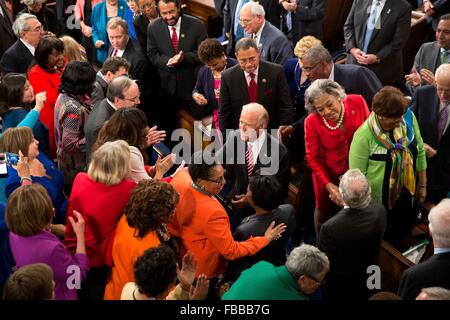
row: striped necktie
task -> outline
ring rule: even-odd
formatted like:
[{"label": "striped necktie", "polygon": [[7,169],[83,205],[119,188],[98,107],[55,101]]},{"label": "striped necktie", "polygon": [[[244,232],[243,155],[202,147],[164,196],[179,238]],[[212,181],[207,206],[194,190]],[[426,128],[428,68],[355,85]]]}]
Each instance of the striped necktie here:
[{"label": "striped necktie", "polygon": [[253,155],[251,146],[247,143],[246,148],[246,154],[245,154],[247,170],[248,177],[252,176],[254,168]]}]

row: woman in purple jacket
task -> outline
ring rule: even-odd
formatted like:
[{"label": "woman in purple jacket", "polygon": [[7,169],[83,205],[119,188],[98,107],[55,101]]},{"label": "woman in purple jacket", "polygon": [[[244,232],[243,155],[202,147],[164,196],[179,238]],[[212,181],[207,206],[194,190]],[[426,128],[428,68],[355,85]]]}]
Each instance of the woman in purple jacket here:
[{"label": "woman in purple jacket", "polygon": [[85,277],[89,267],[89,261],[86,255],[84,232],[84,220],[78,212],[74,211],[74,215],[77,219],[76,223],[72,217],[68,218],[77,236],[77,246],[76,253],[73,257],[58,238],[49,231],[54,214],[51,201],[45,189],[39,184],[20,186],[9,197],[6,208],[6,222],[10,232],[10,245],[17,268],[34,263],[44,263],[50,266],[54,272],[55,290],[55,300],[78,300],[77,291]]}]

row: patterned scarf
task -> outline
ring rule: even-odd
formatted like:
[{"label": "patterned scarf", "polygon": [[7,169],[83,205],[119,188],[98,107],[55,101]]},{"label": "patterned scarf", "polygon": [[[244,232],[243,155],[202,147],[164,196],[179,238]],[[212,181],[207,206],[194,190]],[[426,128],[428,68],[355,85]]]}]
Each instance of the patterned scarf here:
[{"label": "patterned scarf", "polygon": [[410,142],[407,133],[407,126],[404,119],[401,125],[393,130],[393,134],[395,143],[392,142],[388,134],[381,129],[377,115],[373,111],[368,118],[368,124],[371,132],[378,144],[391,151],[392,165],[389,183],[389,208],[392,209],[402,190],[403,186],[405,186],[413,196],[415,193],[415,179],[412,156],[408,146]]}]

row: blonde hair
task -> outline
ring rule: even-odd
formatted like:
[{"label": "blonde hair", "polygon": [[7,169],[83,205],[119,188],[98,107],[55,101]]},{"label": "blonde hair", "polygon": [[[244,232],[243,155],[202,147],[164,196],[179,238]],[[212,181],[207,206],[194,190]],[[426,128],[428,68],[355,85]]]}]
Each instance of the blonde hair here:
[{"label": "blonde hair", "polygon": [[68,36],[63,36],[59,39],[63,42],[64,46],[64,54],[67,59],[67,62],[74,61],[87,61],[86,57],[85,56],[85,51],[83,55],[84,50],[72,37]]},{"label": "blonde hair", "polygon": [[318,39],[313,36],[305,36],[299,40],[296,44],[294,50],[294,55],[300,59],[301,59],[306,52],[307,51],[311,48],[315,46],[320,45],[322,44],[321,40]]},{"label": "blonde hair", "polygon": [[100,183],[108,185],[114,185],[118,184],[129,175],[130,167],[130,152],[128,143],[123,140],[117,140],[110,142],[106,142],[94,152],[88,169],[88,176],[93,180]]}]

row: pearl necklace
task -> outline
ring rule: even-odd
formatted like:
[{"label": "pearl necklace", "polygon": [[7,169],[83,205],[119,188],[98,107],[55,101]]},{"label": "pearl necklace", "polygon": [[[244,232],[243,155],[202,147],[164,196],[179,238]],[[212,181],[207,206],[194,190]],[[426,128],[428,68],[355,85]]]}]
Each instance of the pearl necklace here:
[{"label": "pearl necklace", "polygon": [[343,103],[341,103],[342,108],[341,113],[339,120],[336,125],[337,126],[332,127],[326,120],[322,115],[322,118],[323,120],[325,125],[328,129],[333,131],[337,129],[342,125],[344,118],[345,108]]}]

